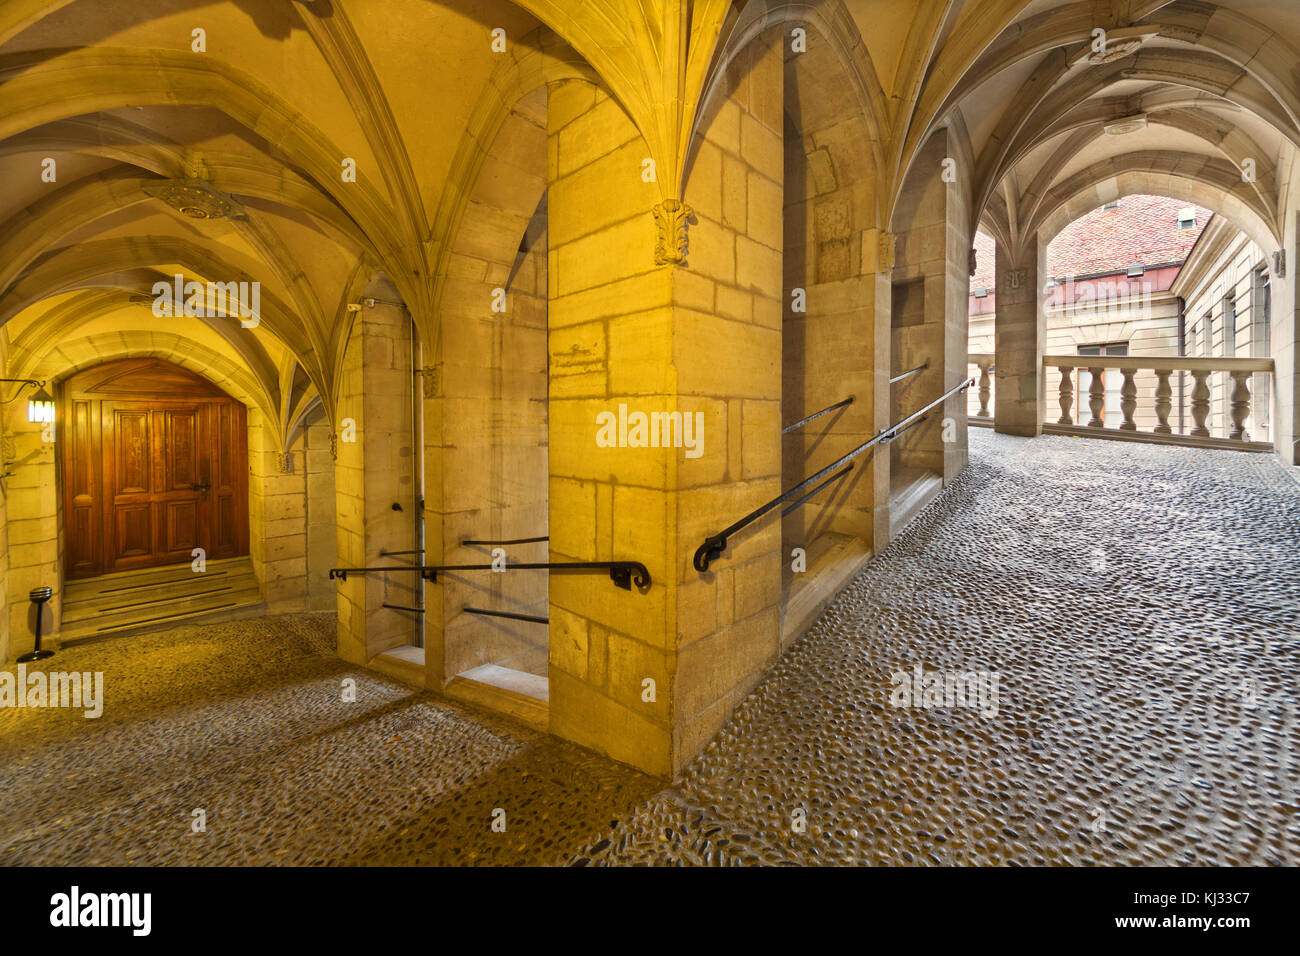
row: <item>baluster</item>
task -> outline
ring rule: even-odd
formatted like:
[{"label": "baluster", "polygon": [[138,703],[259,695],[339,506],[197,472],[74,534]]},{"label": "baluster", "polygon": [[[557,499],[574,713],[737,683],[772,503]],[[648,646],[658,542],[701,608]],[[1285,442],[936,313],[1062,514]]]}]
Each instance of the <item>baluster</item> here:
[{"label": "baluster", "polygon": [[991,383],[989,369],[991,364],[991,360],[983,360],[978,363],[980,374],[978,389],[980,407],[976,417],[987,418],[991,417],[989,405],[991,390]]},{"label": "baluster", "polygon": [[1136,431],[1137,427],[1133,417],[1137,406],[1137,389],[1134,377],[1137,369],[1125,368],[1121,370],[1123,379],[1121,390],[1121,400],[1120,404],[1123,418],[1120,429],[1132,431]]},{"label": "baluster", "polygon": [[1251,396],[1248,383],[1248,378],[1251,373],[1244,371],[1232,371],[1233,388],[1231,398],[1230,414],[1233,426],[1228,438],[1235,440],[1245,440],[1244,423],[1250,414]]},{"label": "baluster", "polygon": [[1210,433],[1205,423],[1210,411],[1210,391],[1207,380],[1210,370],[1192,370],[1192,375],[1194,382],[1192,393],[1191,410],[1195,424],[1190,433],[1194,437],[1209,437]]},{"label": "baluster", "polygon": [[1089,405],[1092,417],[1088,423],[1088,427],[1104,427],[1104,401],[1105,397],[1103,377],[1104,368],[1093,367],[1088,369],[1092,376],[1089,391]]},{"label": "baluster", "polygon": [[1073,425],[1073,420],[1071,416],[1071,410],[1073,403],[1073,391],[1072,376],[1073,370],[1069,368],[1060,368],[1061,377],[1059,402],[1062,414],[1057,423],[1063,425]]},{"label": "baluster", "polygon": [[1168,422],[1169,415],[1172,409],[1172,391],[1169,380],[1172,371],[1166,370],[1155,370],[1158,382],[1155,394],[1156,398],[1155,409],[1158,421],[1154,429],[1154,433],[1165,434],[1171,434],[1171,427]]}]

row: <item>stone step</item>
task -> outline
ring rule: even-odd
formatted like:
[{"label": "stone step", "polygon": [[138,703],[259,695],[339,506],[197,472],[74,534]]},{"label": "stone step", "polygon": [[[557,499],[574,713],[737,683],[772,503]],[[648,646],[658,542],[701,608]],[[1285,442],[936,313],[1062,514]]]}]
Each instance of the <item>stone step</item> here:
[{"label": "stone step", "polygon": [[245,556],[208,563],[204,572],[195,572],[188,563],[165,567],[115,573],[94,578],[66,582],[62,598],[63,620],[70,621],[93,615],[103,608],[118,607],[134,602],[146,602],[164,594],[179,595],[209,590],[217,584],[240,585],[256,580],[250,559]]},{"label": "stone step", "polygon": [[65,644],[108,635],[119,635],[201,621],[245,616],[265,610],[249,556],[209,562],[204,572],[195,572],[188,563],[111,574],[67,583],[63,597],[59,640]]},{"label": "stone step", "polygon": [[425,648],[403,645],[383,651],[369,661],[368,666],[409,686],[421,689],[425,688]]},{"label": "stone step", "polygon": [[161,629],[181,622],[190,623],[199,616],[209,620],[214,613],[258,608],[266,610],[258,589],[255,585],[238,589],[222,589],[216,592],[199,596],[148,603],[76,621],[65,621],[59,632],[59,641],[66,643],[99,636],[151,629]]},{"label": "stone step", "polygon": [[65,626],[98,619],[106,615],[137,609],[161,607],[187,600],[208,600],[217,595],[258,590],[256,578],[250,573],[202,578],[194,582],[160,584],[126,592],[112,593],[63,604],[63,622]]},{"label": "stone step", "polygon": [[549,718],[549,680],[545,677],[489,664],[472,668],[457,675],[446,685],[445,692],[448,696],[488,709],[539,729],[547,730]]},{"label": "stone step", "polygon": [[909,468],[899,470],[892,476],[889,504],[891,540],[943,490],[943,478],[937,473],[922,469]]},{"label": "stone step", "polygon": [[805,573],[793,575],[787,583],[784,597],[782,620],[782,640],[783,646],[797,638],[816,620],[829,604],[870,559],[872,554],[866,542],[854,536],[828,532],[818,536],[809,546],[807,569]]}]

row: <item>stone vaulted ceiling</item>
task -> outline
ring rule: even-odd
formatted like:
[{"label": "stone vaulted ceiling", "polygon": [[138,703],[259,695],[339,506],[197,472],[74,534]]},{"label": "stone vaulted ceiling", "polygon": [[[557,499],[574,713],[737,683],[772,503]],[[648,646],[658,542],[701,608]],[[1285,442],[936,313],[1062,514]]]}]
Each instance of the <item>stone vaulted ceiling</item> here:
[{"label": "stone vaulted ceiling", "polygon": [[[1279,246],[1289,170],[1300,132],[1300,6],[1289,0],[1055,2],[1051,0],[519,0],[229,0],[2,0],[0,15],[0,347],[11,376],[51,367],[62,375],[88,358],[140,352],[139,333],[212,370],[230,392],[267,413],[285,443],[318,401],[332,421],[353,304],[366,295],[400,297],[428,341],[437,336],[440,281],[475,178],[510,109],[547,82],[580,76],[602,87],[625,108],[656,161],[661,199],[681,199],[694,125],[728,60],[752,37],[776,24],[813,24],[849,80],[842,95],[867,119],[883,224],[926,138],[942,126],[963,136],[976,223],[1013,248],[1050,235],[1112,194],[1154,191],[1221,211],[1267,249]],[[178,273],[210,281],[257,280],[262,288],[260,323],[250,330],[225,319],[157,320],[149,309],[152,283]],[[490,48],[495,29],[505,30],[505,52]],[[1106,48],[1095,49],[1097,29],[1106,30]]]}]

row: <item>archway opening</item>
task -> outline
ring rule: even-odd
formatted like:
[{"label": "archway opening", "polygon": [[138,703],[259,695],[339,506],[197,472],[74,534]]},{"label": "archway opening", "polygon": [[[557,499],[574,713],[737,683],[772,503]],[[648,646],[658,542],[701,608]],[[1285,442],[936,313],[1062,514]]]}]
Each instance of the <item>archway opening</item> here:
[{"label": "archway opening", "polygon": [[199,374],[158,358],[130,358],[97,364],[68,376],[58,385],[60,412],[56,419],[62,556],[61,637],[66,641],[260,602],[259,586],[250,561],[247,408]]}]

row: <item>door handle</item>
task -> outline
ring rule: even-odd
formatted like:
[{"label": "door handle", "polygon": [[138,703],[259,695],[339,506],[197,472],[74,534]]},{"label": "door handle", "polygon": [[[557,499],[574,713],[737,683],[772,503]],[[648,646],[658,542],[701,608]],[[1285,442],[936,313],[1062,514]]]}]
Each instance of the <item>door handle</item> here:
[{"label": "door handle", "polygon": [[197,486],[201,496],[201,500],[207,501],[210,484],[206,481],[201,484],[202,485]]}]

